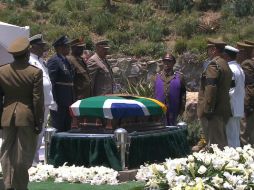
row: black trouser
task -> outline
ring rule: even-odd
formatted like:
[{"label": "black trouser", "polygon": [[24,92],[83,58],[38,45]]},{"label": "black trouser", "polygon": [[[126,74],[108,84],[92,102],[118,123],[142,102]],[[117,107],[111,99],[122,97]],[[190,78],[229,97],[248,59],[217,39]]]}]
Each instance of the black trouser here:
[{"label": "black trouser", "polygon": [[71,126],[71,121],[72,119],[69,111],[69,107],[65,106],[58,106],[57,111],[51,110],[50,111],[52,126],[57,129],[57,132],[62,132],[70,130]]}]

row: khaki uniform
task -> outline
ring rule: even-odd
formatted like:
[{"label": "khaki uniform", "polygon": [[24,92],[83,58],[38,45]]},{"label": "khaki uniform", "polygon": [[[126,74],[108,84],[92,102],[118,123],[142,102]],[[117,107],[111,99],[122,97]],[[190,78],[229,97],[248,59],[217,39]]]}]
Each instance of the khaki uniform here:
[{"label": "khaki uniform", "polygon": [[67,57],[68,61],[69,61],[73,68],[75,73],[73,81],[74,83],[74,88],[75,100],[86,98],[91,96],[92,95],[91,88],[91,81],[90,77],[88,73],[88,70],[86,65],[81,58],[75,57],[72,55],[68,56]]},{"label": "khaki uniform", "polygon": [[242,68],[245,74],[245,94],[244,105],[245,113],[246,129],[243,135],[243,138],[249,143],[254,144],[254,60],[252,59],[247,59],[241,63]]},{"label": "khaki uniform", "polygon": [[35,132],[35,127],[41,129],[43,121],[44,115],[43,79],[42,72],[41,70],[29,64],[30,63],[24,64],[14,62],[0,67],[0,102],[2,102],[1,107],[1,126],[3,129],[3,143],[1,149],[1,163],[3,171],[3,178],[6,189],[10,188],[14,188],[17,190],[26,190],[29,181],[28,170],[31,167],[35,153],[37,142],[37,135]]},{"label": "khaki uniform", "polygon": [[227,140],[226,136],[225,127],[226,123],[231,115],[230,101],[229,92],[230,87],[232,78],[232,73],[228,65],[225,60],[217,56],[209,63],[207,67],[202,74],[201,79],[201,84],[199,92],[197,113],[199,118],[200,118],[203,129],[208,145],[213,144],[218,144],[219,147],[222,148],[227,145]]},{"label": "khaki uniform", "polygon": [[106,61],[101,59],[100,58],[96,52],[92,57],[88,59],[87,65],[91,79],[92,88],[92,92],[93,96],[103,95],[108,94],[112,94],[113,92],[113,76],[112,71],[110,67]]}]

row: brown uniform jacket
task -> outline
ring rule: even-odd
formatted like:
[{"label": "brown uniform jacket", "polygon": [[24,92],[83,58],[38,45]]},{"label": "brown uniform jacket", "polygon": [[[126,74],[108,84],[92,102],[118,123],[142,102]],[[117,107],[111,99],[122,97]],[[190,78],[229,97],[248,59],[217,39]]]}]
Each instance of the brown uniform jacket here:
[{"label": "brown uniform jacket", "polygon": [[[43,122],[44,116],[44,106],[43,83],[43,76],[41,70],[29,64],[22,64],[14,62],[0,67],[0,101],[1,127],[8,127],[14,124],[15,126],[22,127],[26,127],[28,126],[41,128]],[[13,123],[11,122],[13,118]]]},{"label": "brown uniform jacket", "polygon": [[87,63],[87,65],[91,79],[93,96],[103,95],[108,94],[112,94],[113,92],[113,78],[112,71],[110,67],[106,61],[101,59],[100,58],[96,52],[92,57],[90,57]]},{"label": "brown uniform jacket", "polygon": [[74,88],[75,100],[76,100],[89,97],[92,95],[91,88],[91,81],[86,64],[85,64],[81,58],[75,57],[72,55],[68,56],[67,57],[68,61],[69,61],[73,68],[75,73],[73,81],[74,83]]},{"label": "brown uniform jacket", "polygon": [[197,112],[199,118],[204,117],[208,115],[213,115],[222,116],[225,122],[226,122],[232,114],[231,113],[230,103],[229,90],[231,85],[232,77],[232,73],[226,61],[218,56],[214,58],[204,70],[201,77],[201,81],[198,99],[198,105]]},{"label": "brown uniform jacket", "polygon": [[245,98],[244,102],[245,112],[247,115],[253,112],[254,110],[254,60],[252,59],[247,59],[241,63],[242,68],[245,74]]}]

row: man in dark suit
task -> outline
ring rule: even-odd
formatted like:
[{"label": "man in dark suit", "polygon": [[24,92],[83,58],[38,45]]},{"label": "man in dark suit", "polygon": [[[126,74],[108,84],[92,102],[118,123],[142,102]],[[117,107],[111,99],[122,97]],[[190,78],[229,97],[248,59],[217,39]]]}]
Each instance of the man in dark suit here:
[{"label": "man in dark suit", "polygon": [[4,65],[0,67],[0,104],[1,126],[3,130],[3,143],[1,149],[1,159],[0,157],[3,173],[3,177],[5,189],[10,190],[27,190],[27,186],[29,181],[28,169],[31,167],[36,149],[38,135],[41,131],[44,115],[43,75],[41,70],[29,64],[29,42],[28,38],[18,38],[7,48],[8,52],[12,54],[14,58],[14,62]]},{"label": "man in dark suit", "polygon": [[66,57],[69,53],[70,49],[69,40],[66,36],[61,36],[52,44],[55,48],[56,54],[49,59],[47,64],[50,78],[52,85],[52,90],[54,99],[57,105],[57,110],[51,110],[50,112],[52,119],[52,123],[53,127],[57,129],[58,132],[69,131],[71,124],[71,117],[69,111],[69,106],[74,102],[74,98],[73,83],[74,73],[72,68],[69,62]]}]

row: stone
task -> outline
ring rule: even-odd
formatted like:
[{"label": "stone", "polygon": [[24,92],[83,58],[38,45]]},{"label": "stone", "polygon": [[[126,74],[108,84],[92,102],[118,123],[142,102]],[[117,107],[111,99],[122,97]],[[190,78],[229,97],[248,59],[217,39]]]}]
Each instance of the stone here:
[{"label": "stone", "polygon": [[136,176],[138,170],[137,169],[133,169],[131,170],[127,170],[119,171],[119,175],[118,178],[120,182],[132,181],[135,180],[135,176]]}]

